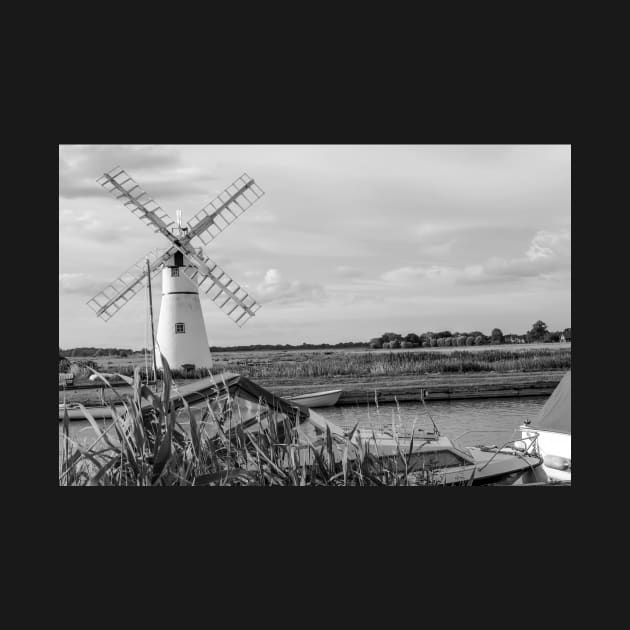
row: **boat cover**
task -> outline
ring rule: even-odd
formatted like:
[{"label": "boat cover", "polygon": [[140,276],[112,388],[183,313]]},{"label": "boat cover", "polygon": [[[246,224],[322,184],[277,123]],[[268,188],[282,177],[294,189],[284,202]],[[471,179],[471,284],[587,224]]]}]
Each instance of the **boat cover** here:
[{"label": "boat cover", "polygon": [[533,423],[536,428],[567,433],[571,434],[571,373],[569,370],[562,379],[552,394],[543,407],[535,423]]}]

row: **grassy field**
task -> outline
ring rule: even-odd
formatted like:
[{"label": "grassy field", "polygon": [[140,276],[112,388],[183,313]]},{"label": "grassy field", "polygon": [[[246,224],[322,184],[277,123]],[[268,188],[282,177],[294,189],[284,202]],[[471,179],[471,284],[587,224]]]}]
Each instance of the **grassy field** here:
[{"label": "grassy field", "polygon": [[[214,353],[213,373],[234,372],[250,377],[262,386],[281,396],[291,396],[334,388],[343,390],[341,404],[350,404],[374,396],[375,390],[386,399],[415,400],[419,395],[419,388],[427,388],[433,392],[449,390],[449,395],[480,396],[503,391],[505,395],[520,395],[524,393],[550,393],[571,365],[571,344],[531,344],[473,347],[464,349],[452,348],[402,350],[350,351],[270,351],[227,353]],[[100,371],[133,374],[133,364],[144,367],[144,359],[140,357],[125,358],[105,357],[97,360]],[[59,391],[59,401],[78,402],[95,406],[101,404],[101,393],[107,402],[110,392],[93,389],[83,390]],[[176,383],[180,384],[186,381],[175,372]],[[85,382],[89,371],[75,382]]]},{"label": "grassy field", "polygon": [[[538,372],[548,370],[571,369],[571,344],[535,344],[392,350],[305,350],[234,352],[213,353],[214,366],[212,371],[216,373],[223,371],[237,372],[252,378],[268,379],[333,377],[338,376],[391,376],[483,372]],[[125,358],[113,357],[91,358],[103,372],[119,372],[130,375],[136,366],[144,368],[145,360],[141,355]]]}]

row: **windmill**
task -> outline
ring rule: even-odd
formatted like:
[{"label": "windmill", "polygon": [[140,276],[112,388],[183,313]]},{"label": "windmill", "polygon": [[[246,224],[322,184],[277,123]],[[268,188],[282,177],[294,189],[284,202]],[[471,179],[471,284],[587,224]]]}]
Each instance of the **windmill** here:
[{"label": "windmill", "polygon": [[167,249],[150,251],[86,304],[106,322],[162,271],[162,297],[158,324],[156,357],[160,368],[162,353],[172,368],[179,368],[183,366],[208,367],[212,364],[199,296],[199,290],[206,294],[241,328],[261,307],[246,291],[213,261],[203,254],[203,248],[194,246],[199,241],[205,246],[265,194],[245,172],[212,201],[196,213],[186,227],[182,226],[181,211],[177,211],[177,228],[169,229],[174,223],[168,215],[124,170],[116,166],[95,181],[123,203],[134,215],[169,241]]}]

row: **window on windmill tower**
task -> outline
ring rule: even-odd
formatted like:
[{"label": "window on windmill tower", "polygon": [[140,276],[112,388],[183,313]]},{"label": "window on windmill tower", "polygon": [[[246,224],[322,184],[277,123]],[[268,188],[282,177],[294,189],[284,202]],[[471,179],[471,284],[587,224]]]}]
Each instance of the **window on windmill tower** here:
[{"label": "window on windmill tower", "polygon": [[176,323],[175,326],[175,332],[176,334],[181,333],[185,333],[185,324],[183,323]]},{"label": "window on windmill tower", "polygon": [[172,267],[171,270],[171,277],[178,277],[179,275],[179,267]]}]

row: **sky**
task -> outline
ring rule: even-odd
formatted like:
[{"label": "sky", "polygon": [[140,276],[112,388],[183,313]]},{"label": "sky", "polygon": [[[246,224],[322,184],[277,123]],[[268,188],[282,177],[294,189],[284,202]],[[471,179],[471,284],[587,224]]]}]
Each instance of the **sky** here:
[{"label": "sky", "polygon": [[[200,296],[210,345],[331,343],[368,340],[385,332],[481,331],[488,335],[496,326],[506,333],[524,333],[540,318],[554,331],[571,326],[571,145],[142,145],[60,145],[59,150],[59,344],[63,349],[80,346],[141,348],[150,346],[146,296],[143,290],[107,323],[96,317],[86,302],[151,250],[167,248],[167,238],[151,230],[95,181],[106,171],[120,164],[173,219],[181,209],[184,223],[245,172],[266,194],[203,250],[263,306],[241,329],[228,319],[207,296]],[[153,283],[154,312],[159,315],[160,279]]]}]

